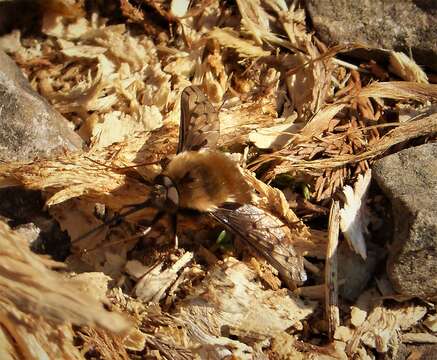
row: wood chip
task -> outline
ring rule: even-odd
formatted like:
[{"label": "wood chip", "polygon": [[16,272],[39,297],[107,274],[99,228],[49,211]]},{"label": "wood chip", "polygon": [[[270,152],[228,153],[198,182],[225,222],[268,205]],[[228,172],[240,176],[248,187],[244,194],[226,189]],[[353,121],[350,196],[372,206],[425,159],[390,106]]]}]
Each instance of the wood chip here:
[{"label": "wood chip", "polygon": [[337,250],[339,238],[340,214],[339,202],[335,201],[332,204],[329,219],[328,241],[327,252],[325,260],[325,310],[328,323],[328,335],[331,341],[333,340],[336,329],[340,324],[339,310],[338,305],[338,281],[337,277],[338,273],[338,265]]},{"label": "wood chip", "polygon": [[437,342],[437,336],[427,333],[413,333],[409,332],[411,333],[406,333],[402,334],[401,339],[402,343],[421,343],[436,344]]},{"label": "wood chip", "polygon": [[[54,262],[31,252],[27,245],[26,241],[17,236],[5,223],[0,222],[0,239],[2,251],[0,265],[0,285],[3,294],[0,299],[1,303],[12,302],[21,312],[43,317],[58,324],[62,324],[68,321],[74,324],[100,326],[116,333],[122,333],[126,331],[129,323],[121,314],[107,312],[103,307],[101,302],[90,294],[82,290],[86,284],[82,284],[80,278],[70,280],[60,274],[49,269],[49,267],[63,267],[63,264]],[[5,314],[13,312],[15,309],[9,309]]]}]

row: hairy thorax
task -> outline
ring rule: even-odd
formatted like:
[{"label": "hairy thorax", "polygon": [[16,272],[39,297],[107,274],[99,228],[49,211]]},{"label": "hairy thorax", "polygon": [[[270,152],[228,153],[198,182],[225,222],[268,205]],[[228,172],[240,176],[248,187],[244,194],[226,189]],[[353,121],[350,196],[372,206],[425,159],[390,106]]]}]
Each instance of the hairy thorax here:
[{"label": "hairy thorax", "polygon": [[206,150],[204,151],[189,151],[183,152],[176,156],[169,164],[164,173],[167,176],[174,182],[179,194],[179,206],[183,208],[189,208],[201,211],[210,211],[222,204],[226,202],[248,203],[251,199],[251,193],[250,188],[244,179],[237,165],[225,155],[219,152]]}]

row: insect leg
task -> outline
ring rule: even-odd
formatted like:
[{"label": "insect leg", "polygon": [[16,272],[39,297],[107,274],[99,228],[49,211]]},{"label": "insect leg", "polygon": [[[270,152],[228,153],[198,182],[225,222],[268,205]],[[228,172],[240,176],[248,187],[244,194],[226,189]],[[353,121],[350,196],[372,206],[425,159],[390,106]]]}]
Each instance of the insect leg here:
[{"label": "insect leg", "polygon": [[[128,216],[143,209],[151,206],[151,202],[148,200],[145,202],[133,205],[129,205],[129,207],[133,207],[132,208],[113,217],[102,224],[90,230],[72,241],[72,243],[74,243],[82,240],[88,237],[97,232],[105,227],[110,225],[115,224],[123,219]],[[157,215],[161,213],[159,211],[155,217],[157,219]]]},{"label": "insect leg", "polygon": [[177,212],[175,213],[171,213],[170,216],[170,225],[172,229],[173,233],[174,243],[174,248],[177,249],[178,249],[178,237],[177,232],[178,216]]}]

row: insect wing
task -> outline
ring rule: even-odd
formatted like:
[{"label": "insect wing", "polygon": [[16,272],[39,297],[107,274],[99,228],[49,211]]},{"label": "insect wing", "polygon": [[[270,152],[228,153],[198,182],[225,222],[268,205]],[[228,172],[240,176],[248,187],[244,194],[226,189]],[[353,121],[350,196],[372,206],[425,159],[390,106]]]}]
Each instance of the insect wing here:
[{"label": "insect wing", "polygon": [[217,112],[214,107],[204,94],[200,88],[196,86],[189,86],[183,90],[181,97],[181,117],[179,133],[179,140],[177,153],[185,151],[196,151],[203,148],[215,149],[219,137],[220,125]]},{"label": "insect wing", "polygon": [[225,207],[214,210],[210,215],[217,221],[229,229],[230,231],[239,236],[257,253],[268,261],[273,267],[277,269],[289,286],[293,288],[307,280],[303,264],[303,257],[297,254],[289,240],[290,232],[288,228],[280,220],[269,213],[253,205],[246,204],[233,209]]}]

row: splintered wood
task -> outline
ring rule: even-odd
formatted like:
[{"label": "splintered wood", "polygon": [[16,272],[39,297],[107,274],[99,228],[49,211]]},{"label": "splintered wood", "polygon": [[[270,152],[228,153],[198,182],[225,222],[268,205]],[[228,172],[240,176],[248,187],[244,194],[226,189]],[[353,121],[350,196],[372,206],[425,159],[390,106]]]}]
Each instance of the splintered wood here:
[{"label": "splintered wood", "polygon": [[4,223],[0,221],[0,237],[2,252],[0,266],[2,275],[0,279],[3,294],[1,300],[7,302],[4,306],[14,304],[18,310],[38,316],[42,316],[50,321],[61,323],[68,321],[78,325],[85,324],[91,325],[96,324],[115,332],[124,332],[129,323],[119,314],[109,313],[104,310],[102,306],[92,293],[84,294],[80,289],[81,281],[68,278],[56,272],[49,269],[49,267],[64,267],[63,264],[55,262],[32,253],[23,239],[16,234]]},{"label": "splintered wood", "polygon": [[363,258],[365,261],[367,257],[366,241],[364,236],[368,234],[369,216],[365,203],[366,198],[371,178],[371,171],[369,170],[363,175],[365,176],[359,175],[353,190],[350,186],[346,185],[343,190],[345,197],[345,203],[339,214],[340,216],[339,222],[341,229],[351,248]]},{"label": "splintered wood", "polygon": [[338,259],[337,252],[339,237],[339,224],[340,222],[339,215],[340,210],[338,201],[334,201],[331,207],[331,209],[328,226],[328,239],[327,252],[325,262],[325,309],[328,322],[328,335],[332,341],[336,330],[340,323],[338,303]]},{"label": "splintered wood", "polygon": [[[104,311],[103,304],[107,301],[106,297],[107,281],[102,273],[104,300],[99,297],[95,288],[83,291],[86,285],[85,279],[67,277],[50,269],[65,266],[32,253],[24,239],[9,228],[4,222],[0,222],[0,244],[2,249],[0,257],[0,319],[2,338],[0,349],[2,359],[14,358],[24,355],[28,359],[52,358],[61,356],[76,359],[82,359],[80,352],[73,344],[74,332],[70,325],[87,325],[100,327],[102,330],[122,334],[127,332],[129,321],[119,313]],[[6,350],[9,346],[10,351]]]},{"label": "splintered wood", "polygon": [[[70,253],[63,264],[32,254],[22,237],[0,221],[0,358],[146,359],[376,359],[376,353],[395,359],[401,345],[436,343],[436,304],[395,295],[384,273],[375,279],[375,268],[384,269],[374,252],[387,246],[374,240],[371,232],[378,220],[372,210],[371,167],[375,159],[413,144],[437,140],[437,85],[431,84],[435,78],[404,53],[382,50],[387,63],[356,59],[351,64],[337,55],[368,46],[354,43],[326,47],[313,32],[299,1],[259,0],[220,1],[216,0],[183,1],[129,0],[94,2],[79,0],[38,1],[39,11],[33,24],[0,36],[0,47],[19,64],[33,88],[67,119],[89,148],[75,153],[60,152],[44,159],[0,163],[0,188],[21,187],[42,192],[47,212],[71,239]],[[180,151],[209,148],[205,133],[213,136],[220,150],[235,163],[236,174],[251,191],[250,199],[237,208],[215,208],[205,215],[184,211],[156,218],[161,209],[147,207],[122,219],[116,215],[156,196],[156,179]],[[191,121],[179,131],[181,118],[202,117],[204,133],[189,134]],[[347,296],[357,273],[367,275],[358,293]],[[194,90],[203,101],[193,101],[186,89]],[[196,138],[195,149],[179,141]],[[177,234],[179,249],[172,248]]]},{"label": "splintered wood", "polygon": [[[301,320],[311,313],[315,304],[306,303],[296,297],[290,296],[285,289],[275,291],[263,289],[260,283],[256,281],[256,273],[247,266],[233,258],[229,258],[221,265],[217,265],[212,269],[199,287],[179,306],[180,316],[190,322],[192,326],[201,328],[205,326],[206,335],[210,332],[209,336],[220,336],[223,327],[227,328],[228,335],[235,335],[243,337],[253,337],[253,341],[257,342],[279,333],[291,327],[302,328]],[[196,318],[202,313],[203,325],[196,323]],[[204,346],[208,346],[207,340]]]}]

